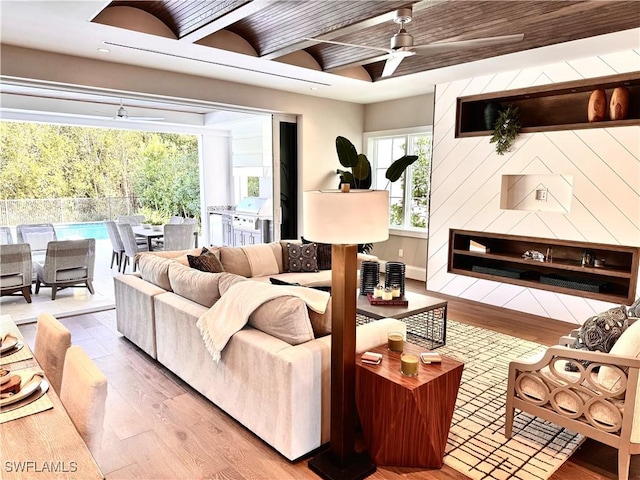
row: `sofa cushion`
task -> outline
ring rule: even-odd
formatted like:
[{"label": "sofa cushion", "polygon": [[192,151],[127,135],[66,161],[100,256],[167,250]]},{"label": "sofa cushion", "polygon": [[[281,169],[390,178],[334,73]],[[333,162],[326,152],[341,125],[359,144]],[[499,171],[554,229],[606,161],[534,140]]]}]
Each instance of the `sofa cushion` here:
[{"label": "sofa cushion", "polygon": [[220,273],[219,280],[219,286],[220,296],[224,295],[229,288],[236,283],[249,280],[245,277],[228,272]]},{"label": "sofa cushion", "polygon": [[201,255],[195,256],[186,254],[186,256],[190,267],[204,272],[215,273],[219,273],[224,272],[224,267],[216,255],[203,246]]},{"label": "sofa cushion", "polygon": [[[318,243],[316,241],[317,249],[317,256],[318,270],[331,270],[332,250],[332,244]],[[314,243],[301,236],[302,243],[305,244]]]},{"label": "sofa cushion", "polygon": [[239,247],[245,254],[249,263],[251,272],[251,277],[258,276],[273,275],[279,273],[280,266],[277,261],[274,252],[273,245],[280,247],[276,244],[256,244]]},{"label": "sofa cushion", "polygon": [[317,246],[315,243],[305,244],[294,244],[290,243],[287,245],[289,261],[289,272],[314,272],[318,270],[317,259]]},{"label": "sofa cushion", "polygon": [[220,259],[225,271],[246,277],[251,277],[251,268],[247,257],[242,248],[236,247],[220,247]]},{"label": "sofa cushion", "polygon": [[171,262],[168,271],[168,275],[172,290],[177,294],[194,302],[209,308],[220,298],[219,285],[219,278],[221,274],[215,273],[204,272],[191,268],[185,266],[177,262]]},{"label": "sofa cushion", "polygon": [[306,342],[315,338],[313,330],[305,302],[299,298],[291,296],[282,296],[266,302],[259,307],[250,315],[248,324],[255,328],[292,345],[296,345]]},{"label": "sofa cushion", "polygon": [[[640,358],[640,321],[639,319],[625,330],[610,350],[610,355],[616,355],[635,358]],[[606,366],[602,366],[598,373],[598,381],[603,387],[609,390],[615,390],[620,386],[621,378],[621,373],[619,369]]]},{"label": "sofa cushion", "polygon": [[294,240],[280,240],[281,251],[282,261],[282,269],[280,273],[289,272],[289,261],[288,244],[298,244],[303,243],[299,240],[292,239]]},{"label": "sofa cushion", "polygon": [[164,257],[149,253],[135,255],[141,273],[142,279],[168,291],[171,291],[171,287],[168,275],[169,266],[174,262],[169,258]]}]

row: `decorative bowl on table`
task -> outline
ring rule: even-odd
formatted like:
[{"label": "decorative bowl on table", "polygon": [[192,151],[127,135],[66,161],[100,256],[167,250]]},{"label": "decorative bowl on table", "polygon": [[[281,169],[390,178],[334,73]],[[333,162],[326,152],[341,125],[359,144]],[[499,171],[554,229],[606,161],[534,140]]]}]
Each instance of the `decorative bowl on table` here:
[{"label": "decorative bowl on table", "polygon": [[153,230],[158,231],[162,231],[163,229],[163,225],[154,225],[152,226]]},{"label": "decorative bowl on table", "polygon": [[145,229],[151,229],[152,227],[152,225],[151,224],[147,224],[143,223],[141,226]]}]

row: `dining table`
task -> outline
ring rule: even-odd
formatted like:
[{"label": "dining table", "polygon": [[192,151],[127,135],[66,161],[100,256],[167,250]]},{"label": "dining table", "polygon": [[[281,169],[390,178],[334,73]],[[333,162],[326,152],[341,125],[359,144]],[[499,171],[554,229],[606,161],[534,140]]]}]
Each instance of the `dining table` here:
[{"label": "dining table", "polygon": [[132,226],[132,230],[135,236],[145,238],[147,242],[148,251],[153,251],[153,239],[160,239],[164,237],[164,231],[161,225],[159,229],[148,226],[138,225],[140,226]]},{"label": "dining table", "polygon": [[[0,405],[0,479],[23,479],[27,478],[48,479],[103,479],[104,476],[83,439],[78,432],[60,399],[44,375],[42,380],[32,394],[15,403]],[[0,315],[0,335],[5,338],[5,347],[12,341],[16,346],[0,355],[0,368],[26,379],[34,373],[41,372],[41,368],[24,338],[10,315]],[[23,383],[20,391],[29,387]]]}]

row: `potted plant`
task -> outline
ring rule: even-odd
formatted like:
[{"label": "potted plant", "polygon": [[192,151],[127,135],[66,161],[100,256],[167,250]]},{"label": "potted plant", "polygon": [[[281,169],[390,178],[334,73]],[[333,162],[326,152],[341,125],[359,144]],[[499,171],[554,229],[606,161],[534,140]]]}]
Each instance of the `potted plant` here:
[{"label": "potted plant", "polygon": [[500,110],[498,117],[495,123],[492,137],[489,143],[496,143],[496,151],[499,155],[503,155],[510,150],[512,144],[519,133],[521,126],[519,115],[519,107],[509,105],[505,108]]},{"label": "potted plant", "polygon": [[[341,165],[346,168],[351,168],[351,171],[339,169],[335,171],[340,177],[340,184],[348,183],[351,188],[360,189],[369,189],[372,183],[371,172],[372,172],[371,165],[366,155],[357,153],[354,145],[346,137],[338,136],[336,139],[336,148],[339,160]],[[402,175],[406,168],[418,159],[418,155],[405,155],[394,161],[387,169],[385,176],[390,183],[398,180]],[[359,245],[358,252],[370,253],[373,247],[373,243]]]}]

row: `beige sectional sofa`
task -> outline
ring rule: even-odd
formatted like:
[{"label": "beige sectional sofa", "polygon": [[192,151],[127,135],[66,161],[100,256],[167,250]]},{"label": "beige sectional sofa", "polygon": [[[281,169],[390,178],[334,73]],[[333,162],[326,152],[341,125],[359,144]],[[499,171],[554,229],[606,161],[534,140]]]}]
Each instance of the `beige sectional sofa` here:
[{"label": "beige sectional sofa", "polygon": [[[273,277],[296,283],[327,284],[327,272],[330,285],[330,271],[297,273],[285,272],[282,256],[283,244],[277,242],[261,247],[272,250],[279,272],[251,278],[252,268],[242,256],[244,250],[240,247],[221,247],[217,252],[226,273],[208,273],[195,270],[184,264],[187,253],[197,255],[200,251],[149,253],[138,255],[139,273],[115,277],[117,327],[122,334],[290,460],[297,459],[329,441],[330,417],[330,335],[326,334],[330,324],[330,310],[322,314],[309,312],[302,301],[293,297],[279,297],[265,304],[255,311],[244,328],[233,335],[223,350],[220,363],[214,362],[196,325],[199,318],[237,281],[268,281]],[[405,323],[392,319],[385,319],[357,327],[357,351],[362,352],[385,342],[388,331],[405,331]],[[262,315],[262,321],[252,317]]]}]

